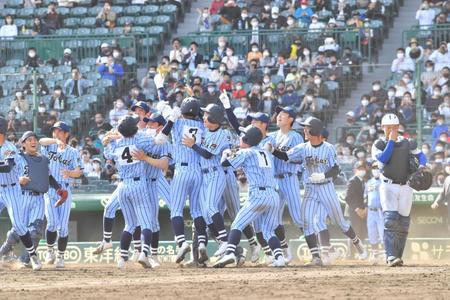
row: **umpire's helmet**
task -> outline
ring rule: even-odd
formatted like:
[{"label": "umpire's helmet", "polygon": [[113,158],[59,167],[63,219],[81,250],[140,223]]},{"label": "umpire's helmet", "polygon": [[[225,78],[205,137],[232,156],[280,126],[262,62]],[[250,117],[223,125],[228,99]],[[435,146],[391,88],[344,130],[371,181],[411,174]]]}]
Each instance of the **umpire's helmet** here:
[{"label": "umpire's helmet", "polygon": [[206,108],[201,108],[201,110],[208,113],[209,114],[207,120],[211,123],[217,124],[221,124],[223,122],[224,118],[225,112],[223,108],[216,104],[210,104],[205,107]]},{"label": "umpire's helmet", "polygon": [[304,122],[300,123],[301,125],[309,128],[309,134],[313,136],[319,136],[322,134],[324,127],[322,122],[320,119],[313,117],[308,117]]},{"label": "umpire's helmet", "polygon": [[137,132],[138,131],[138,127],[137,125],[139,121],[139,117],[127,116],[125,116],[125,117],[121,119],[118,126],[118,130],[120,134],[124,137],[130,137],[134,136]]},{"label": "umpire's helmet", "polygon": [[7,131],[7,121],[4,117],[0,118],[0,134],[1,134],[5,135]]},{"label": "umpire's helmet", "polygon": [[389,113],[384,115],[381,121],[381,126],[390,125],[398,125],[400,124],[398,116],[392,113]]},{"label": "umpire's helmet", "polygon": [[241,134],[243,142],[250,146],[254,146],[258,145],[261,141],[263,137],[262,133],[260,129],[252,125],[248,125],[247,127],[240,127],[239,130],[243,133]]},{"label": "umpire's helmet", "polygon": [[200,105],[199,101],[195,98],[193,97],[186,97],[182,102],[180,108],[181,113],[184,115],[186,114],[187,115],[195,117],[198,117],[200,110]]}]

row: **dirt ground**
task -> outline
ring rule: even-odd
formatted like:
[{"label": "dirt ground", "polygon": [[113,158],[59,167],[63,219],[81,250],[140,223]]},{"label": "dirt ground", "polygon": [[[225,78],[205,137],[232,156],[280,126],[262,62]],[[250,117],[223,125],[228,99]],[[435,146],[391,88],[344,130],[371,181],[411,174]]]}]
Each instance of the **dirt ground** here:
[{"label": "dirt ground", "polygon": [[281,269],[249,265],[241,268],[209,269],[180,268],[172,264],[164,264],[161,268],[152,270],[144,269],[138,265],[128,264],[126,269],[118,270],[115,265],[67,265],[65,270],[56,270],[52,267],[46,265],[40,273],[22,269],[18,270],[9,265],[0,265],[0,299],[149,299],[153,298],[182,299],[290,299],[304,297],[316,299],[328,299],[332,298],[359,299],[363,298],[372,299],[450,299],[450,262],[410,263],[406,266],[397,268],[388,268],[384,266],[370,266],[363,263],[346,261],[330,267],[310,268],[298,264]]}]

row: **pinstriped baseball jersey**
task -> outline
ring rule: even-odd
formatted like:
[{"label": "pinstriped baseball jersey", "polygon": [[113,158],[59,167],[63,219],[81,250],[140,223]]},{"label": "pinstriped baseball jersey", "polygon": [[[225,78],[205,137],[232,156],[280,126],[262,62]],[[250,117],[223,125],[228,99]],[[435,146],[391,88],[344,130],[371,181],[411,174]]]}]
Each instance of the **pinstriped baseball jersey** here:
[{"label": "pinstriped baseball jersey", "polygon": [[215,131],[211,131],[207,130],[204,134],[201,146],[203,148],[210,152],[213,156],[211,158],[207,159],[203,157],[200,158],[200,164],[203,169],[208,168],[220,166],[221,155],[224,150],[229,147],[228,135],[225,129],[220,128]]},{"label": "pinstriped baseball jersey", "polygon": [[192,149],[182,144],[182,139],[184,135],[187,135],[195,138],[197,144],[201,144],[202,137],[205,130],[203,123],[199,120],[183,119],[178,119],[174,124],[172,129],[173,151],[172,153],[175,164],[186,163],[190,165],[199,166],[199,155]]},{"label": "pinstriped baseball jersey", "polygon": [[[159,159],[165,157],[170,158],[169,149],[169,145],[170,144],[166,143],[162,145],[155,145],[152,152],[147,153],[147,155],[155,159]],[[160,176],[164,176],[161,169],[155,167],[147,163],[145,163],[144,171],[145,173],[145,177],[148,178],[159,178]]]},{"label": "pinstriped baseball jersey", "polygon": [[253,148],[242,149],[237,152],[235,156],[228,159],[231,165],[234,169],[241,167],[246,175],[249,187],[270,187],[275,189],[277,185],[274,176],[272,155],[271,155],[266,151],[258,147],[251,147]]},{"label": "pinstriped baseball jersey", "polygon": [[290,161],[301,162],[304,168],[304,173],[305,183],[310,183],[309,178],[312,173],[324,173],[331,169],[337,163],[336,156],[336,152],[334,146],[327,142],[323,142],[323,143],[317,146],[312,146],[309,142],[298,145],[286,152]]},{"label": "pinstriped baseball jersey", "polygon": [[113,159],[116,163],[119,175],[121,179],[140,177],[144,174],[144,168],[147,163],[133,159],[131,152],[135,149],[142,150],[148,153],[152,153],[155,148],[154,139],[143,133],[137,133],[134,137],[122,138],[111,142],[105,149],[104,154],[107,159]]},{"label": "pinstriped baseball jersey", "polygon": [[49,159],[49,167],[51,175],[61,184],[65,183],[70,184],[73,180],[73,178],[64,178],[61,171],[66,170],[73,170],[78,167],[82,168],[81,167],[81,162],[80,157],[77,150],[67,144],[64,149],[60,149],[57,144],[50,145],[41,147],[41,153]]},{"label": "pinstriped baseball jersey", "polygon": [[[10,141],[5,141],[0,147],[0,161],[2,161],[8,158],[13,158],[15,163],[17,164],[19,159],[18,150],[13,143],[9,142]],[[9,185],[18,182],[19,172],[19,168],[15,165],[10,172],[6,173],[0,173],[0,184],[5,184]]]},{"label": "pinstriped baseball jersey", "polygon": [[[292,130],[285,134],[283,134],[280,130],[270,134],[273,142],[273,146],[277,149],[284,152],[288,151],[292,148],[304,142],[303,137],[298,133]],[[275,157],[274,162],[275,174],[293,173],[297,172],[299,168],[298,164],[294,164],[280,159]]]}]

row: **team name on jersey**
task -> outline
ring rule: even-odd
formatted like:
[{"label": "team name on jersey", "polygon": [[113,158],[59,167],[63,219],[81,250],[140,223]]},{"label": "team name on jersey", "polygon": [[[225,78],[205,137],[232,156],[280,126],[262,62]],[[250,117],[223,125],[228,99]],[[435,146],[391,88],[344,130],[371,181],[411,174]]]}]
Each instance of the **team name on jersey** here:
[{"label": "team name on jersey", "polygon": [[277,149],[278,150],[285,152],[289,151],[291,148],[291,147],[284,145],[286,146],[280,146],[282,147],[278,146]]},{"label": "team name on jersey", "polygon": [[320,164],[328,164],[328,159],[324,158],[320,158],[311,156],[307,156],[305,159],[306,165],[309,166],[316,166]]},{"label": "team name on jersey", "polygon": [[64,159],[63,160],[62,155],[58,155],[56,152],[50,151],[48,155],[49,160],[57,161],[58,162],[66,166],[68,166],[71,162],[71,160]]}]

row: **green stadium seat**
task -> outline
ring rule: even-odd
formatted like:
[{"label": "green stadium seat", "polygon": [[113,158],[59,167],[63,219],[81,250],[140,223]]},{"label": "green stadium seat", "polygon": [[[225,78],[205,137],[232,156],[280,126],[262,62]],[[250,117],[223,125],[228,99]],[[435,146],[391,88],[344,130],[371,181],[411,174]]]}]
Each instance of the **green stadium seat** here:
[{"label": "green stadium seat", "polygon": [[82,72],[82,74],[90,72],[91,67],[88,65],[79,65],[77,66],[81,74]]},{"label": "green stadium seat", "polygon": [[90,35],[91,33],[91,29],[89,28],[79,28],[75,30],[74,29],[74,34],[79,36],[82,35]]},{"label": "green stadium seat", "polygon": [[34,15],[34,8],[21,8],[23,9],[18,9],[16,12],[16,17],[23,18],[27,18]]},{"label": "green stadium seat", "polygon": [[131,32],[134,33],[144,33],[146,32],[146,28],[142,26],[134,26],[131,28]]},{"label": "green stadium seat", "polygon": [[58,7],[58,13],[63,16],[68,16],[70,13],[70,8],[66,7]]},{"label": "green stadium seat", "polygon": [[96,81],[101,78],[101,75],[97,72],[92,72],[85,74],[87,79],[94,81]]},{"label": "green stadium seat", "polygon": [[53,69],[51,66],[40,66],[42,67],[38,67],[38,72],[41,74],[47,74],[52,73]]},{"label": "green stadium seat", "polygon": [[128,5],[129,3],[129,1],[127,0],[118,0],[114,1],[115,3],[116,4],[122,6]]},{"label": "green stadium seat", "polygon": [[119,26],[123,26],[126,24],[124,23],[131,22],[131,24],[134,20],[134,18],[129,16],[125,16],[124,17],[120,17],[117,19],[117,23]]},{"label": "green stadium seat", "polygon": [[112,32],[114,35],[118,35],[123,34],[123,27],[116,27],[112,29]]},{"label": "green stadium seat", "polygon": [[100,6],[93,6],[95,7],[90,7],[87,13],[87,15],[91,17],[95,17],[99,14],[102,9],[102,7]]},{"label": "green stadium seat", "polygon": [[92,28],[95,27],[96,22],[96,18],[92,17],[86,17],[88,18],[81,19],[79,24],[80,26]]},{"label": "green stadium seat", "polygon": [[142,9],[142,7],[141,6],[137,6],[131,5],[133,6],[129,6],[125,7],[124,12],[125,15],[131,16],[135,16],[139,15]]},{"label": "green stadium seat", "polygon": [[158,15],[159,9],[159,7],[155,5],[146,5],[143,10],[143,14],[145,15],[149,15],[153,16],[154,15]]},{"label": "green stadium seat", "polygon": [[76,7],[71,9],[70,14],[71,16],[81,18],[87,15],[87,8],[83,7]]},{"label": "green stadium seat", "polygon": [[62,42],[64,48],[76,49],[82,46],[82,42],[79,40],[75,39],[72,39],[68,40],[64,40],[63,43]]},{"label": "green stadium seat", "polygon": [[4,9],[0,9],[0,15],[1,17],[5,17],[7,15],[16,15],[16,9],[12,8],[2,8]]},{"label": "green stadium seat", "polygon": [[20,29],[20,27],[23,27],[21,26],[26,25],[26,19],[15,19],[14,22],[18,28],[19,31]]},{"label": "green stadium seat", "polygon": [[96,62],[96,58],[90,57],[89,58],[85,58],[80,61],[80,64],[90,66],[95,66]]},{"label": "green stadium seat", "polygon": [[216,27],[216,30],[219,32],[227,32],[232,30],[232,25],[228,24],[221,24]]},{"label": "green stadium seat", "polygon": [[159,35],[159,36],[163,34],[164,34],[164,27],[160,26],[152,26],[148,28],[147,31],[149,35]]},{"label": "green stadium seat", "polygon": [[7,61],[6,60],[6,64],[7,66],[18,67],[23,66],[24,62],[23,60],[19,59],[12,59]]},{"label": "green stadium seat", "polygon": [[233,83],[240,82],[244,83],[244,85],[247,81],[247,78],[244,76],[236,75],[232,77],[232,81]]},{"label": "green stadium seat", "polygon": [[127,65],[131,66],[136,64],[137,62],[135,57],[127,56],[125,57],[124,58],[124,59],[127,64]]},{"label": "green stadium seat", "polygon": [[54,72],[58,72],[62,74],[69,73],[71,73],[71,67],[69,66],[64,65],[61,65],[56,67],[55,68]]},{"label": "green stadium seat", "polygon": [[109,33],[109,32],[108,28],[96,28],[93,30],[93,34],[98,35],[105,35]]},{"label": "green stadium seat", "polygon": [[78,26],[80,19],[76,18],[68,18],[63,20],[64,27],[72,28],[76,28]]},{"label": "green stadium seat", "polygon": [[80,97],[79,96],[79,100],[83,102],[89,103],[89,104],[97,102],[97,96],[95,95],[84,95]]},{"label": "green stadium seat", "polygon": [[61,28],[56,30],[55,34],[59,36],[63,36],[70,37],[68,36],[72,35],[73,30],[69,28]]},{"label": "green stadium seat", "polygon": [[121,6],[112,6],[111,9],[114,13],[115,12],[117,16],[119,16],[123,14],[124,8]]},{"label": "green stadium seat", "polygon": [[177,10],[177,6],[176,5],[168,4],[167,5],[163,5],[160,9],[160,12],[163,14],[170,15],[174,17],[176,17]]},{"label": "green stadium seat", "polygon": [[46,14],[47,10],[48,10],[47,7],[39,7],[41,8],[36,8],[35,11],[35,15],[41,16],[45,14]]},{"label": "green stadium seat", "polygon": [[6,0],[6,5],[4,6],[11,8],[18,8],[22,7],[23,3],[23,1],[21,0]]},{"label": "green stadium seat", "polygon": [[140,25],[148,27],[148,26],[152,25],[152,22],[153,18],[149,16],[142,16],[135,18],[135,25]]}]

